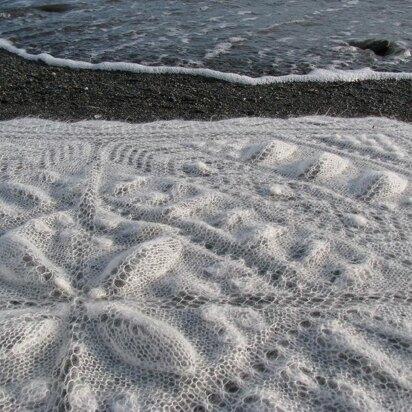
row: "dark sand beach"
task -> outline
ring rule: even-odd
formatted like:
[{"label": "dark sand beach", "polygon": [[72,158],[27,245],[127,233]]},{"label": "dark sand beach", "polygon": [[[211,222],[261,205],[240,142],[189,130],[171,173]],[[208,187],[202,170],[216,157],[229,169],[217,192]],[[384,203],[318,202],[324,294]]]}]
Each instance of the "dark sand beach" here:
[{"label": "dark sand beach", "polygon": [[249,86],[189,75],[161,75],[69,69],[48,66],[40,62],[28,61],[0,49],[0,120],[29,116],[70,121],[93,119],[122,120],[132,122],[146,122],[159,120],[180,119],[214,120],[247,116],[268,117],[286,117],[312,115],[322,115],[348,117],[383,116],[408,122],[412,122],[412,83],[407,80],[392,80],[319,83],[315,82],[274,84],[261,86]]}]

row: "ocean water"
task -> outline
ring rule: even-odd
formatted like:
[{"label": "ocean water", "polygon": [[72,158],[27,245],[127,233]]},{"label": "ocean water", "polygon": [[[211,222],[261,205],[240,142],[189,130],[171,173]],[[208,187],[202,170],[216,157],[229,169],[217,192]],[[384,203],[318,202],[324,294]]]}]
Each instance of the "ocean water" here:
[{"label": "ocean water", "polygon": [[[412,45],[412,2],[408,0],[257,0],[240,0],[235,2],[224,0],[192,1],[171,0],[167,1],[97,0],[70,1],[9,0],[0,2],[0,37],[12,41],[16,46],[26,48],[30,53],[46,52],[58,57],[77,59],[91,62],[114,61],[125,61],[157,66],[162,65],[201,68],[205,68],[254,76],[296,74],[306,74],[316,68],[349,70],[369,67],[376,71],[412,72],[412,62],[409,49]],[[371,39],[388,39],[396,45],[387,56],[379,56],[370,50],[363,50],[349,44],[353,41]],[[41,6],[57,4],[64,5],[56,10]]]}]

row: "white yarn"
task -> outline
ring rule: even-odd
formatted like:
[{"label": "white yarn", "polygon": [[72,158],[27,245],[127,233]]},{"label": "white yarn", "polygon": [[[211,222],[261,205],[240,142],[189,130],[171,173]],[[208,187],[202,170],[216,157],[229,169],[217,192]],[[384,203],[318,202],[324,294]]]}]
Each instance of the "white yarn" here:
[{"label": "white yarn", "polygon": [[0,122],[0,410],[135,411],[407,411],[411,404],[411,347],[412,333],[410,297],[412,204],[411,199],[412,125],[385,119],[346,119],[312,117],[295,119],[238,119],[213,123],[173,121],[139,125],[98,121],[68,124],[35,119],[22,119]]}]

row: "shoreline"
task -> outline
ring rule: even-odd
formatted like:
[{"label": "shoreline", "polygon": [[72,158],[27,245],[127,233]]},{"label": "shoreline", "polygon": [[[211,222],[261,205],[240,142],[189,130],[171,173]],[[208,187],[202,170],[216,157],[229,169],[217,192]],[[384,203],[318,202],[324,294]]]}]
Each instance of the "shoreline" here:
[{"label": "shoreline", "polygon": [[30,61],[41,62],[53,67],[63,67],[73,69],[83,69],[105,71],[114,71],[127,72],[139,74],[163,74],[188,75],[219,80],[227,82],[252,86],[267,85],[276,83],[309,82],[351,82],[367,80],[412,80],[412,73],[408,72],[380,72],[367,68],[353,70],[339,70],[315,69],[306,74],[292,74],[275,76],[269,75],[265,75],[254,77],[248,75],[230,72],[224,72],[204,67],[202,68],[196,68],[173,66],[151,66],[130,62],[115,62],[105,61],[98,63],[92,63],[86,61],[55,57],[47,53],[32,54],[27,52],[25,49],[16,47],[10,41],[0,38],[0,48],[25,59]]},{"label": "shoreline", "polygon": [[285,82],[260,85],[248,85],[188,74],[155,74],[68,68],[47,65],[43,62],[27,60],[5,50],[0,50],[0,121],[20,117],[38,117],[56,120],[74,121],[91,119],[128,121],[137,123],[172,119],[195,120],[216,120],[240,117],[278,117],[282,118],[312,115],[323,115],[345,117],[356,117],[377,116],[412,122],[412,81],[407,79],[395,79],[317,82]]}]

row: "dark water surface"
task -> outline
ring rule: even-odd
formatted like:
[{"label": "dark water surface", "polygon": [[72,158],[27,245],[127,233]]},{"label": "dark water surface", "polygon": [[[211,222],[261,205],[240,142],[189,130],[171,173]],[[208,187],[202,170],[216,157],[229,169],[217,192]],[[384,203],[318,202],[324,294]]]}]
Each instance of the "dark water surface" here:
[{"label": "dark water surface", "polygon": [[[95,62],[108,61],[126,61],[152,65],[167,65],[193,67],[207,67],[217,70],[258,76],[266,74],[277,75],[295,73],[307,73],[316,68],[352,69],[370,67],[378,71],[412,71],[412,62],[409,49],[412,45],[412,1],[408,0],[254,0],[239,0],[235,2],[223,0],[191,1],[173,0],[168,1],[94,0],[70,1],[0,0],[0,37],[10,40],[17,46],[26,48],[31,52],[47,52],[55,56]],[[371,39],[386,39],[392,42],[387,53],[376,53],[368,48],[364,49],[351,45],[353,41]]]}]

